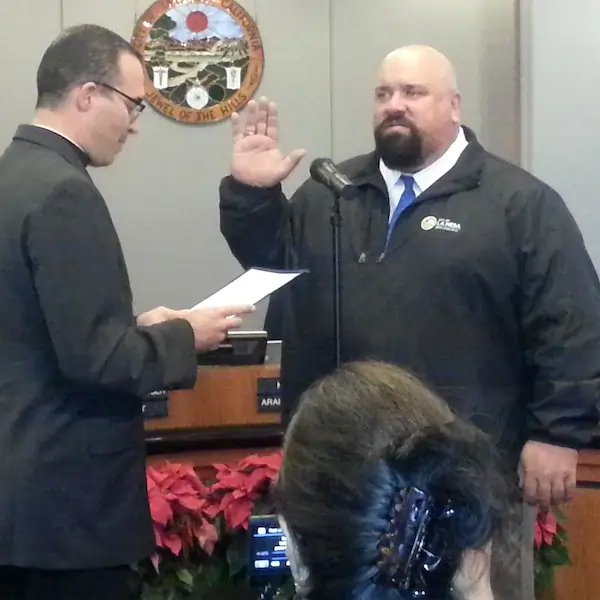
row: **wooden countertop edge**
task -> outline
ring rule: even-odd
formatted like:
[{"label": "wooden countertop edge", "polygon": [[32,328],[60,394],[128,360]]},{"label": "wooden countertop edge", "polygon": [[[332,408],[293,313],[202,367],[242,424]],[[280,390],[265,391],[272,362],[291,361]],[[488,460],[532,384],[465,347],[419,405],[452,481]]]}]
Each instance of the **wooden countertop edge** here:
[{"label": "wooden countertop edge", "polygon": [[581,450],[579,457],[579,466],[595,466],[600,467],[600,450],[590,450]]},{"label": "wooden countertop edge", "polygon": [[146,451],[147,455],[199,452],[209,450],[232,450],[238,448],[248,448],[281,446],[282,434],[281,425],[275,424],[257,425],[164,430],[146,431]]}]

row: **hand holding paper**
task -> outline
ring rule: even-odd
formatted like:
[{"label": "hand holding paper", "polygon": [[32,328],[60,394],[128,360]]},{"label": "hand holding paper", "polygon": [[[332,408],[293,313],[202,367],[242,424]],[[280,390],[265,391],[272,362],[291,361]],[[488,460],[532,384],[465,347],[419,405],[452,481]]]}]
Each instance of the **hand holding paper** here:
[{"label": "hand holding paper", "polygon": [[300,275],[306,272],[305,270],[282,271],[252,268],[204,300],[195,305],[192,309],[211,306],[222,306],[235,303],[249,304],[253,305],[287,284]]},{"label": "hand holding paper", "polygon": [[230,330],[239,328],[242,322],[241,315],[247,314],[255,311],[254,306],[242,304],[231,304],[226,306],[216,307],[205,307],[195,308],[185,311],[183,318],[189,322],[193,330],[196,350],[202,352],[212,350],[218,347],[226,337]]},{"label": "hand holding paper", "polygon": [[174,319],[179,318],[185,318],[185,314],[187,311],[174,310],[163,306],[159,306],[139,315],[136,320],[138,326],[150,326]]},{"label": "hand holding paper", "polygon": [[230,330],[240,328],[242,321],[240,316],[252,312],[256,303],[305,272],[301,270],[293,271],[280,271],[252,268],[218,291],[196,305],[186,312],[184,318],[190,322],[194,331],[197,351],[205,351],[217,348],[227,335]]}]

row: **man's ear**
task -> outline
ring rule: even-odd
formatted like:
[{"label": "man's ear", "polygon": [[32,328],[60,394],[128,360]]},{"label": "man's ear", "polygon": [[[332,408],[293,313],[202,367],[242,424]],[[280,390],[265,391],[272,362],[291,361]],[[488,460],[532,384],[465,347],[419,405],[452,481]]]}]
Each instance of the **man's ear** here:
[{"label": "man's ear", "polygon": [[453,123],[457,124],[457,125],[461,123],[462,104],[462,100],[459,92],[454,92],[452,100],[452,119]]},{"label": "man's ear", "polygon": [[92,108],[93,101],[97,91],[98,86],[92,82],[88,82],[75,88],[69,93],[73,95],[73,100],[79,111],[86,112]]}]

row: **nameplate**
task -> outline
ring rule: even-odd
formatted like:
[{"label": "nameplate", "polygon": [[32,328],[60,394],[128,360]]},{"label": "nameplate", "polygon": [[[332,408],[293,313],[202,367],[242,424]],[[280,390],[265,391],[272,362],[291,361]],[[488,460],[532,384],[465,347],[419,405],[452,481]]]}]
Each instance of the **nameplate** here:
[{"label": "nameplate", "polygon": [[166,390],[158,390],[147,395],[144,400],[142,407],[143,419],[155,419],[168,417],[169,412],[168,409],[168,394]]},{"label": "nameplate", "polygon": [[281,403],[280,380],[279,378],[259,378],[257,381],[257,411],[260,413],[281,413]]}]

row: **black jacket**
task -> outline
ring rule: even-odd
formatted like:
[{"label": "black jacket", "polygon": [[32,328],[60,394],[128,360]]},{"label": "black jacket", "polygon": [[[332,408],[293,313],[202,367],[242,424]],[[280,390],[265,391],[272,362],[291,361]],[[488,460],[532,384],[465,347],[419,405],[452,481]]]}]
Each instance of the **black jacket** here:
[{"label": "black jacket", "polygon": [[[468,129],[469,144],[454,168],[427,190],[401,215],[383,257],[389,210],[388,194],[374,154],[352,158],[339,166],[359,187],[359,195],[351,200],[341,200],[343,313],[342,350],[344,361],[368,358],[390,361],[412,370],[436,388],[454,409],[492,435],[498,445],[514,460],[526,438],[579,448],[590,442],[598,420],[597,402],[600,397],[600,285],[575,222],[558,194],[527,172],[486,152]],[[311,270],[292,284],[285,302],[282,384],[285,422],[308,384],[334,368],[332,334],[332,251],[330,217],[333,196],[326,187],[308,179],[288,203],[280,188],[262,189],[248,187],[228,177],[220,186],[221,229],[233,253],[243,266],[300,267]]]},{"label": "black jacket", "polygon": [[22,126],[0,160],[0,565],[58,569],[97,568],[131,563],[149,554],[154,548],[145,477],[145,442],[140,396],[165,387],[192,387],[196,377],[196,358],[191,327],[181,320],[150,327],[136,327],[128,278],[119,241],[103,198],[87,174],[85,155],[64,138],[41,128]]}]

